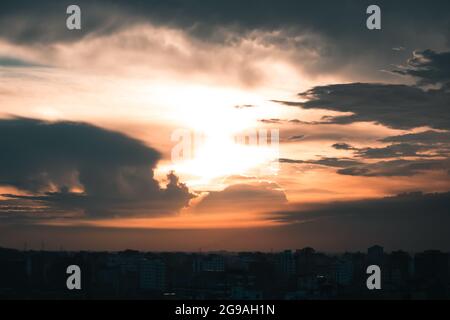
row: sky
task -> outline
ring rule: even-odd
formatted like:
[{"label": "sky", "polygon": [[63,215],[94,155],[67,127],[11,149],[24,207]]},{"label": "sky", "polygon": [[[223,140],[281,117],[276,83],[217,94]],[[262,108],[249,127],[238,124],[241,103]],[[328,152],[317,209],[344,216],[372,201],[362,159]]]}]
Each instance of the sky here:
[{"label": "sky", "polygon": [[81,30],[68,30],[66,9],[72,1],[6,1],[0,5],[0,246],[76,250],[120,250],[126,248],[157,251],[268,250],[296,249],[308,246],[327,251],[363,250],[376,243],[390,250],[403,249],[411,251],[430,249],[450,250],[450,112],[450,3],[446,1],[376,1],[381,10],[381,30],[368,30],[366,9],[372,2],[360,0],[332,1],[224,1],[178,0],[126,1],[76,1],[81,10]]}]

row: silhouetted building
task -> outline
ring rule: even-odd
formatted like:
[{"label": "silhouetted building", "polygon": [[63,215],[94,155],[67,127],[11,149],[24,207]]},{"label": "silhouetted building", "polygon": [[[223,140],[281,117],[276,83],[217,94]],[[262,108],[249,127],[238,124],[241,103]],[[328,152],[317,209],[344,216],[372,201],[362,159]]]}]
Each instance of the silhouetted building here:
[{"label": "silhouetted building", "polygon": [[[210,254],[186,253],[146,253],[130,250],[119,252],[74,252],[20,251],[0,248],[0,298],[33,298],[44,299],[71,298],[102,299],[106,298],[186,299],[314,299],[378,298],[449,299],[449,254],[431,250],[416,254],[413,259],[405,251],[395,251],[386,255],[381,247],[377,246],[368,249],[368,255],[359,252],[329,255],[315,251],[311,248],[304,248],[293,253],[289,250],[275,253],[252,252],[238,253],[225,252]],[[366,270],[369,261],[382,265],[382,290],[368,292],[366,285],[367,276]],[[82,270],[82,291],[71,291],[66,288],[66,267],[72,264],[79,265]]]},{"label": "silhouetted building", "polygon": [[344,285],[342,286],[350,285],[353,279],[353,261],[349,259],[342,258],[337,260],[334,265],[335,280],[338,285]]},{"label": "silhouetted building", "polygon": [[369,264],[373,264],[381,266],[383,264],[384,256],[384,248],[378,245],[375,245],[367,249],[367,259]]},{"label": "silhouetted building", "polygon": [[316,254],[314,249],[309,247],[307,247],[296,251],[295,255],[296,259],[297,274],[301,275],[305,275],[314,273],[315,263],[315,256]]},{"label": "silhouetted building", "polygon": [[290,276],[295,274],[296,270],[296,265],[294,257],[291,250],[285,250],[285,251],[279,254],[278,259],[279,272],[284,275],[286,276]]},{"label": "silhouetted building", "polygon": [[164,262],[158,259],[151,259],[153,260],[146,259],[142,259],[139,263],[139,285],[140,289],[147,290],[154,290],[161,291],[165,290],[166,286],[166,267]]},{"label": "silhouetted building", "polygon": [[211,272],[221,272],[225,271],[225,260],[223,256],[215,254],[211,254],[209,255],[205,255],[207,256],[202,255],[195,257],[193,263],[193,268],[194,272],[200,272],[204,271]]},{"label": "silhouetted building", "polygon": [[262,292],[261,292],[257,290],[248,289],[238,286],[240,287],[235,287],[231,288],[231,293],[230,298],[236,300],[259,300],[263,298]]},{"label": "silhouetted building", "polygon": [[412,259],[408,253],[400,250],[401,251],[394,251],[389,255],[388,272],[387,276],[389,281],[393,284],[398,285],[402,285],[407,283],[411,276],[412,268]]}]

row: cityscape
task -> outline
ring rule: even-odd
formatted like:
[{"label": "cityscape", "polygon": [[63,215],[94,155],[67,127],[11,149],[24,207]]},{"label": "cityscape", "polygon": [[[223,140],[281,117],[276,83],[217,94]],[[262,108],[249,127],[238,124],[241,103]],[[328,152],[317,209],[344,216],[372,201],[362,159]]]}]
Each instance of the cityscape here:
[{"label": "cityscape", "polygon": [[[348,252],[340,254],[326,254],[309,247],[297,250],[287,250],[280,252],[142,252],[131,250],[116,252],[79,252],[0,249],[0,299],[99,299],[206,300],[285,300],[374,299],[450,299],[450,255],[434,249],[412,254],[399,250],[386,253],[381,246],[374,245],[363,252]],[[73,263],[81,268],[81,290],[68,290],[66,286],[66,268]],[[366,267],[374,264],[381,267],[381,290],[368,290],[366,284]]]}]

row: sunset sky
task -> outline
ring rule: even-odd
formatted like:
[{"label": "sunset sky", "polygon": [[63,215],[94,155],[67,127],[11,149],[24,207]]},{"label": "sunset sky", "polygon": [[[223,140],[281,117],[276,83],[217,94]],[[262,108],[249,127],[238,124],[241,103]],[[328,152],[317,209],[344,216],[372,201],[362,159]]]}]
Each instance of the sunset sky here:
[{"label": "sunset sky", "polygon": [[[3,1],[0,6],[0,246],[40,248],[43,242],[48,249],[118,250],[128,248],[144,250],[276,250],[309,246],[328,251],[359,250],[376,243],[391,249],[450,249],[450,16],[449,1],[376,1],[382,12],[382,30],[367,30],[366,25],[368,1],[199,1],[46,1]],[[66,6],[77,3],[82,11],[82,30],[66,29]],[[193,140],[190,157],[173,159],[181,133]],[[268,144],[251,145],[249,136],[256,132],[267,132]],[[279,132],[279,145],[270,142],[271,133]]]}]

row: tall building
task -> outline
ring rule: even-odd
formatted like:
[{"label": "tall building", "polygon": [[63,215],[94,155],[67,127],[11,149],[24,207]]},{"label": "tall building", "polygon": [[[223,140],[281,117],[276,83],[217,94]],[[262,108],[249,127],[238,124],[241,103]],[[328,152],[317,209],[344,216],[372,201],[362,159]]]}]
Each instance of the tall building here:
[{"label": "tall building", "polygon": [[395,284],[403,284],[407,282],[411,275],[411,259],[410,255],[406,252],[399,250],[401,251],[396,251],[392,252],[389,256],[389,271],[388,275],[391,282]]},{"label": "tall building", "polygon": [[316,253],[314,249],[309,247],[307,247],[296,251],[295,255],[296,259],[296,263],[297,273],[300,275],[306,275],[314,273],[315,269],[316,261],[315,262]]},{"label": "tall building", "polygon": [[345,286],[351,284],[351,283],[353,279],[353,261],[350,259],[344,258],[336,261],[334,265],[335,276],[335,280],[337,284]]},{"label": "tall building", "polygon": [[165,290],[166,286],[166,267],[164,262],[158,259],[151,259],[153,260],[146,259],[142,259],[139,263],[139,285],[140,289],[147,290],[156,290],[161,291]]},{"label": "tall building", "polygon": [[368,262],[369,264],[373,264],[381,266],[383,264],[384,254],[384,248],[378,245],[371,246],[373,247],[368,248],[367,255]]},{"label": "tall building", "polygon": [[284,252],[280,253],[278,261],[281,273],[288,276],[295,274],[296,270],[296,265],[294,257],[291,250],[285,250]]}]

